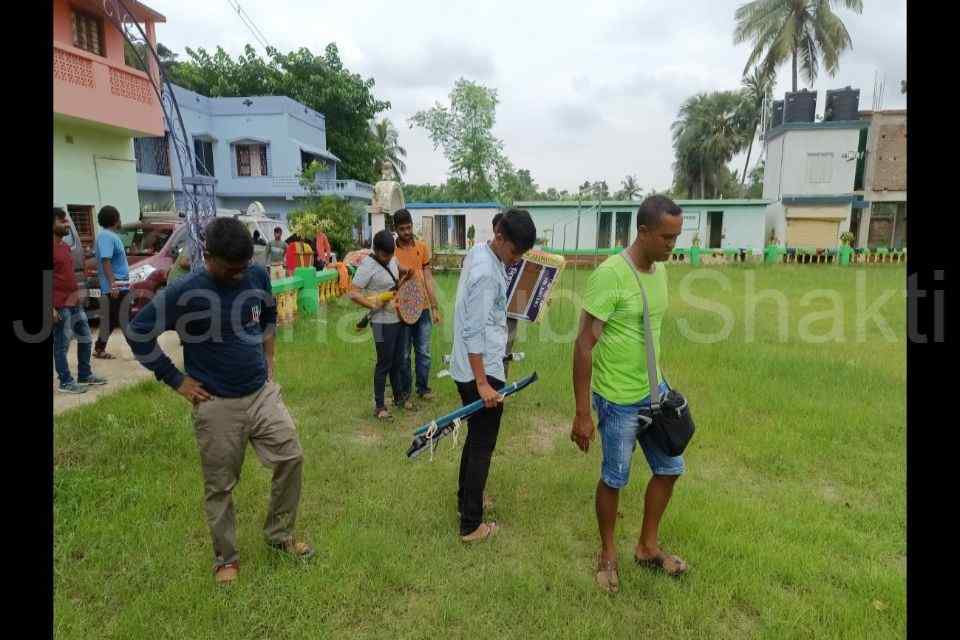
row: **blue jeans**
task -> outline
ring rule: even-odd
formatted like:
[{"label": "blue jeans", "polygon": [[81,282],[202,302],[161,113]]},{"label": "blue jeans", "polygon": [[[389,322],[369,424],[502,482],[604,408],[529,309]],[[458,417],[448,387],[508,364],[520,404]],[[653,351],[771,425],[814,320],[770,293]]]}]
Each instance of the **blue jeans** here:
[{"label": "blue jeans", "polygon": [[91,376],[91,332],[86,315],[82,307],[75,306],[62,308],[56,311],[60,319],[54,325],[53,330],[54,352],[54,363],[61,386],[74,382],[69,369],[67,358],[68,347],[73,336],[77,336],[78,378],[83,381]]},{"label": "blue jeans", "polygon": [[[611,402],[594,392],[593,397],[593,404],[598,416],[598,431],[600,432],[603,455],[601,477],[604,483],[612,489],[621,489],[628,484],[632,455],[639,441],[652,473],[656,475],[679,476],[685,471],[683,456],[671,456],[654,441],[646,430],[640,431],[638,412],[641,407],[650,405],[649,395],[638,403],[622,405]],[[669,388],[665,382],[660,383],[660,392],[665,393]]]},{"label": "blue jeans", "polygon": [[429,378],[431,363],[431,357],[430,353],[431,345],[432,320],[430,309],[421,312],[420,318],[414,325],[404,325],[403,343],[402,384],[404,395],[409,395],[412,387],[411,364],[410,352],[412,346],[415,356],[416,390],[418,394],[426,393],[429,389]]}]

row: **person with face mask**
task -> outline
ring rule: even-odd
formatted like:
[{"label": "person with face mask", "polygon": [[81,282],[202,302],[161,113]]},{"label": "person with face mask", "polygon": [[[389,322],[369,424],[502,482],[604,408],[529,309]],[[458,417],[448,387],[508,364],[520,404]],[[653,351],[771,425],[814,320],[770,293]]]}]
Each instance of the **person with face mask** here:
[{"label": "person with face mask", "polygon": [[[270,547],[303,560],[315,554],[311,546],[293,537],[301,492],[303,453],[292,418],[281,397],[281,389],[274,377],[276,306],[267,272],[261,265],[251,264],[254,242],[242,222],[232,218],[216,218],[205,228],[204,270],[186,275],[161,290],[131,321],[127,339],[138,361],[193,405],[193,419],[205,485],[204,507],[213,542],[215,579],[219,584],[235,581],[239,568],[232,491],[237,484],[248,441],[263,464],[273,468],[271,497],[263,532]],[[165,330],[177,330],[183,344],[186,374],[182,373],[157,345],[157,336]]]}]

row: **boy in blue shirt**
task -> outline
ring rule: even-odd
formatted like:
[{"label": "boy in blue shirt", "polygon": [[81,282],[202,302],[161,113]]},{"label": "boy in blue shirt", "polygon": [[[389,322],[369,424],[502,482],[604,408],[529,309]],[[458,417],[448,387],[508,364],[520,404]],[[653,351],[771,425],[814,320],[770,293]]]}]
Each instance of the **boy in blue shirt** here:
[{"label": "boy in blue shirt", "polygon": [[118,327],[124,332],[129,321],[129,305],[126,301],[129,294],[129,268],[123,242],[117,233],[121,227],[119,211],[114,207],[106,204],[98,213],[98,222],[102,229],[97,236],[95,247],[98,275],[101,292],[98,335],[93,356],[102,359],[110,359],[114,357],[105,351],[108,340],[113,330]]}]

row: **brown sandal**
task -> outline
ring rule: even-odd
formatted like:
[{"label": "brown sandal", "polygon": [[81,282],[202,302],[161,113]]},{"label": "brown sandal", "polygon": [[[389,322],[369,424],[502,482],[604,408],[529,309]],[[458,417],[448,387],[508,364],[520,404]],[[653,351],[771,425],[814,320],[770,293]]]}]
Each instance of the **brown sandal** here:
[{"label": "brown sandal", "polygon": [[94,351],[92,355],[94,358],[101,359],[110,360],[115,359],[115,356],[105,351]]},{"label": "brown sandal", "polygon": [[[688,571],[689,567],[686,562],[676,555],[667,555],[661,551],[655,557],[647,559],[640,559],[635,554],[634,558],[637,565],[655,570],[662,571],[669,576],[674,577],[679,577]],[[667,561],[673,564],[674,569],[668,569],[666,565]]]},{"label": "brown sandal", "polygon": [[214,566],[215,581],[219,584],[227,584],[237,579],[239,568],[239,561],[234,561],[221,565]]},{"label": "brown sandal", "polygon": [[[499,528],[495,521],[488,523],[481,523],[475,531],[469,534],[461,536],[461,541],[465,543],[475,543],[484,541],[492,537],[497,532]],[[478,534],[482,529],[482,533],[478,535]]]},{"label": "brown sandal", "polygon": [[616,560],[602,560],[602,554],[598,553],[597,558],[597,570],[595,576],[595,582],[600,588],[608,593],[615,594],[619,592],[619,579],[618,564]]}]

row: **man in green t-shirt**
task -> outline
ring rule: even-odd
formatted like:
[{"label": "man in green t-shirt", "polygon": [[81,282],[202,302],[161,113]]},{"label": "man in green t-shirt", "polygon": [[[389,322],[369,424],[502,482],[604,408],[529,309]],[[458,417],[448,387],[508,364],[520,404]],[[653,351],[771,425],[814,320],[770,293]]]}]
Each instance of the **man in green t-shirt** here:
[{"label": "man in green t-shirt", "polygon": [[[635,241],[621,253],[605,260],[589,278],[584,298],[580,327],[574,348],[573,379],[576,407],[570,438],[586,453],[595,434],[591,406],[597,411],[602,448],[602,469],[596,492],[596,510],[602,546],[595,578],[601,589],[616,593],[619,589],[617,554],[614,538],[619,492],[628,482],[632,455],[638,440],[653,474],[646,491],[642,529],[634,554],[637,563],[659,569],[674,577],[688,570],[684,560],[660,550],[658,539],[659,523],[671,496],[674,483],[685,468],[682,456],[672,457],[652,440],[647,432],[639,430],[638,409],[650,405],[650,383],[647,372],[646,341],[652,340],[655,350],[661,393],[668,389],[660,370],[660,341],[662,321],[668,305],[666,264],[682,228],[681,209],[667,197],[657,195],[646,198],[637,211],[637,235]],[[645,335],[643,320],[643,300],[638,280],[642,283],[648,301],[652,336]]]}]

